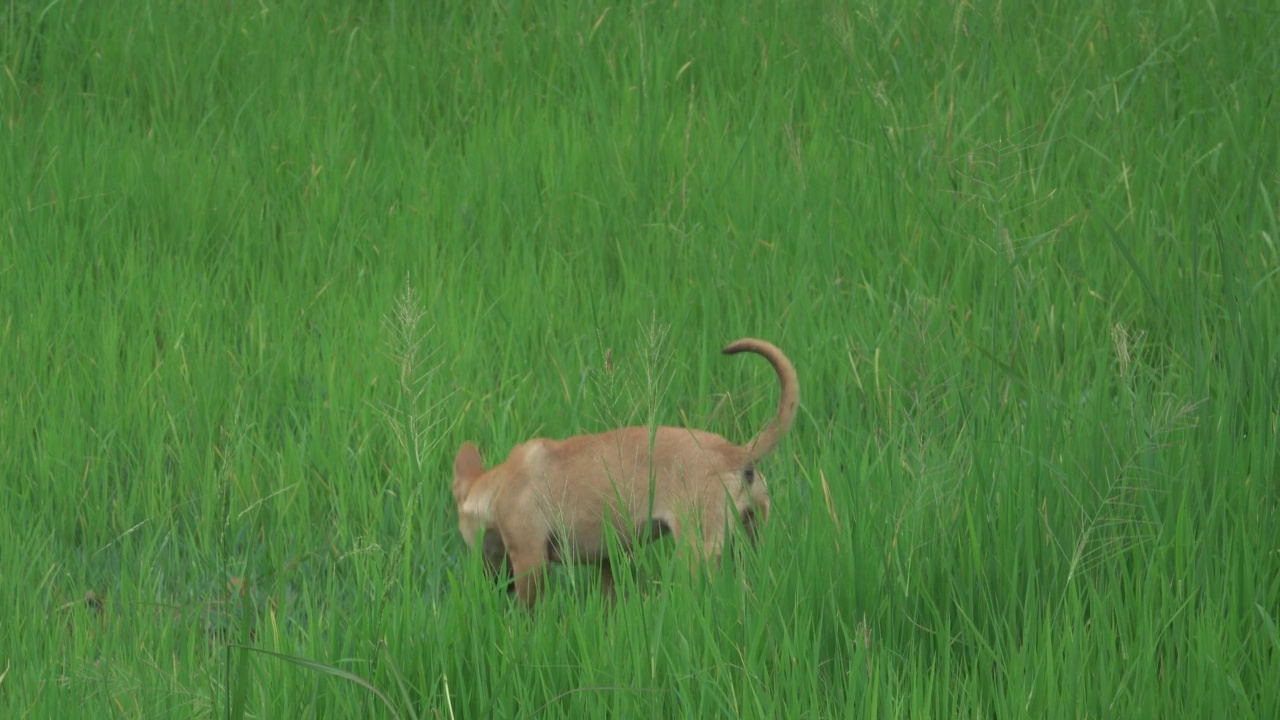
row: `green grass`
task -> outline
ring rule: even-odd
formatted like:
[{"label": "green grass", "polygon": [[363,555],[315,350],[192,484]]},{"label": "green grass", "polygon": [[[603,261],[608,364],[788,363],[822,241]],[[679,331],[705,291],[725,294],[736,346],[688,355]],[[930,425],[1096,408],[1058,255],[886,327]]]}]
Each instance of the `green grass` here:
[{"label": "green grass", "polygon": [[[159,3],[14,0],[0,11],[0,717],[1089,717],[1280,717],[1280,332],[1280,45],[1280,14],[1266,3],[632,3]],[[724,572],[688,579],[655,551],[616,607],[602,602],[588,570],[558,570],[544,604],[528,614],[494,590],[458,537],[449,489],[453,451],[470,438],[491,463],[528,437],[602,430],[619,421],[695,424],[744,441],[773,413],[777,386],[765,362],[718,356],[721,345],[744,335],[772,339],[794,359],[802,381],[802,416],[766,467],[775,507],[759,552]]]}]

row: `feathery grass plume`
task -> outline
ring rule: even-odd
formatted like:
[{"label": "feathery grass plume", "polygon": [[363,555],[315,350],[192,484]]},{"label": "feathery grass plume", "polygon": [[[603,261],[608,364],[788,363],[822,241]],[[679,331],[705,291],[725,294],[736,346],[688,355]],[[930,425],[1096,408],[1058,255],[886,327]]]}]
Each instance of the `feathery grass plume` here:
[{"label": "feathery grass plume", "polygon": [[437,431],[442,421],[438,410],[444,398],[431,402],[426,399],[430,379],[439,369],[439,364],[429,366],[437,351],[427,346],[427,340],[433,328],[422,325],[426,312],[416,291],[406,274],[405,291],[397,300],[392,312],[382,320],[388,338],[383,352],[396,366],[395,393],[394,403],[383,401],[376,407],[413,471],[422,471],[429,451],[439,442],[440,435]]},{"label": "feathery grass plume", "polygon": [[[438,410],[447,395],[433,402],[428,399],[431,379],[441,366],[432,363],[437,349],[429,347],[427,341],[432,329],[422,322],[427,314],[419,295],[406,274],[404,293],[397,298],[393,311],[382,320],[388,338],[382,353],[394,363],[396,370],[393,401],[383,401],[375,408],[396,441],[402,455],[402,472],[412,475],[402,486],[408,488],[404,518],[416,518],[423,484],[418,481],[424,470],[429,452],[440,442],[442,417]],[[417,523],[403,522],[400,529],[400,535],[387,559],[389,571],[398,566],[411,554],[413,531]],[[388,582],[383,593],[391,593],[395,584]],[[386,578],[396,577],[395,572],[388,572]]]},{"label": "feathery grass plume", "polygon": [[1118,371],[1119,392],[1132,419],[1125,433],[1131,436],[1114,438],[1110,444],[1116,469],[1105,480],[1094,510],[1089,511],[1089,498],[1077,498],[1068,492],[1067,496],[1076,501],[1084,519],[1082,529],[1074,548],[1068,573],[1069,580],[1092,567],[1104,564],[1133,551],[1156,538],[1160,530],[1160,521],[1147,516],[1148,496],[1162,492],[1157,481],[1166,479],[1145,466],[1141,458],[1172,444],[1172,438],[1183,434],[1195,427],[1197,403],[1189,403],[1173,397],[1166,397],[1154,407],[1147,407],[1148,393],[1139,392],[1138,385],[1147,381],[1140,358],[1145,332],[1132,332],[1122,322],[1112,325],[1110,333]]},{"label": "feathery grass plume", "polygon": [[[625,357],[615,365],[612,347],[606,349],[602,371],[590,374],[596,391],[592,402],[594,419],[600,423],[602,429],[627,427],[642,424],[652,429],[659,426],[663,400],[671,383],[669,350],[666,346],[671,326],[659,324],[654,315],[647,326],[641,326],[644,345],[640,350],[639,369]],[[603,336],[600,343],[604,345]]]},{"label": "feathery grass plume", "polygon": [[651,316],[651,320],[645,331],[645,343],[643,359],[644,384],[642,390],[642,399],[646,417],[646,424],[652,431],[657,425],[662,400],[666,395],[671,382],[671,376],[669,371],[670,359],[667,342],[670,331],[670,325],[660,325],[657,320],[655,311]]}]

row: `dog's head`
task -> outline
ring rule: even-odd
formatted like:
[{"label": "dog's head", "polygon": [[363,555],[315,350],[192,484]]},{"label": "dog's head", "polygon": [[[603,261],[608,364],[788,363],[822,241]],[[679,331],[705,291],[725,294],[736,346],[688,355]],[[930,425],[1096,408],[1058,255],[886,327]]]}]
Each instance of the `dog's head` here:
[{"label": "dog's head", "polygon": [[453,494],[457,505],[459,526],[460,531],[468,547],[472,547],[480,533],[491,522],[492,508],[491,498],[487,497],[487,493],[478,492],[472,493],[477,481],[484,473],[482,460],[475,446],[469,442],[465,442],[458,451],[454,466]]}]

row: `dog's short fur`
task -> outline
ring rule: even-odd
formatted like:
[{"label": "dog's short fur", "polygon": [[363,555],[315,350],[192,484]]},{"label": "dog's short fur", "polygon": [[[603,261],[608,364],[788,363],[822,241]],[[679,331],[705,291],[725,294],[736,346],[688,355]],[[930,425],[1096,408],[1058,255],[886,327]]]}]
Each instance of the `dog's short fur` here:
[{"label": "dog's short fur", "polygon": [[455,459],[453,490],[459,513],[459,528],[470,547],[482,530],[486,531],[483,549],[487,569],[496,575],[508,561],[517,594],[528,606],[535,602],[547,562],[600,563],[606,592],[613,591],[605,545],[606,523],[624,543],[669,533],[692,560],[718,559],[731,529],[726,507],[731,506],[750,534],[767,519],[770,504],[764,481],[754,464],[774,450],[793,423],[800,393],[795,369],[780,349],[765,341],[743,338],[723,348],[724,355],[751,351],[767,358],[777,373],[781,388],[777,417],[751,442],[741,446],[706,431],[671,427],[633,427],[561,440],[534,439],[513,448],[506,461],[485,472],[478,450],[469,442],[462,445]]}]

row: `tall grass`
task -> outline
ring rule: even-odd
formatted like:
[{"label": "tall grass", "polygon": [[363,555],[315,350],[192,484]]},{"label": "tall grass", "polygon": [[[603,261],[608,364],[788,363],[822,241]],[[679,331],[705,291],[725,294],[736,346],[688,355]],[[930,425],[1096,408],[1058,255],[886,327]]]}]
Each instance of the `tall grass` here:
[{"label": "tall grass", "polygon": [[[1280,14],[1265,4],[668,3],[603,6],[580,3],[105,3],[6,3],[0,15],[0,717],[508,717],[545,716],[1280,717],[1280,490],[1275,459],[1280,391],[1277,105]],[[758,551],[725,571],[691,579],[657,561],[611,606],[593,591],[590,569],[563,568],[535,613],[513,607],[460,542],[448,487],[453,451],[469,438],[492,463],[522,439],[600,430],[620,422],[694,425],[746,440],[771,417],[777,392],[767,365],[723,359],[716,350],[738,336],[768,337],[795,359],[804,389],[800,420],[766,468],[775,507]]]}]

